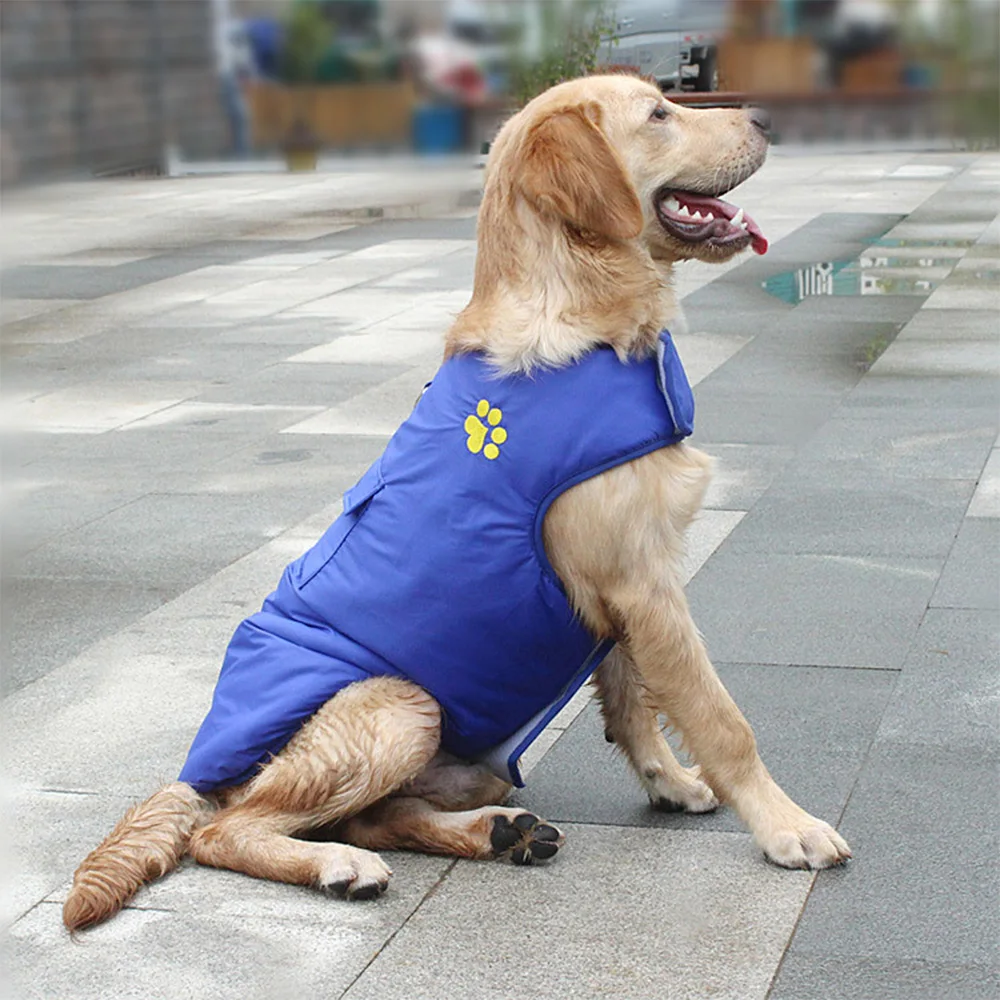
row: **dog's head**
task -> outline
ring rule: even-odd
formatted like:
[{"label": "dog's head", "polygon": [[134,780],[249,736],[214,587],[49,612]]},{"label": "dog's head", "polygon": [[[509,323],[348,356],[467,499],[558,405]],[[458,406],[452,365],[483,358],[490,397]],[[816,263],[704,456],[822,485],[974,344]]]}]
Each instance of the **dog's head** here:
[{"label": "dog's head", "polygon": [[738,208],[720,197],[752,175],[764,162],[768,143],[768,117],[758,110],[693,110],[668,102],[655,86],[633,76],[593,76],[563,83],[538,96],[504,125],[491,152],[486,196],[516,202],[561,226],[568,237],[613,242],[639,239],[655,260],[672,261],[695,258],[706,261],[722,261],[749,247],[762,254],[768,245],[756,224]]},{"label": "dog's head", "polygon": [[677,313],[669,274],[672,263],[683,260],[723,261],[751,246],[761,254],[767,244],[753,220],[719,197],[746,179],[763,164],[767,146],[767,120],[760,112],[736,110],[690,110],[667,102],[656,87],[631,76],[596,76],[563,83],[538,96],[503,126],[491,151],[478,226],[478,250],[473,298],[454,323],[446,339],[446,357],[462,351],[485,351],[500,371],[528,371],[537,366],[566,364],[598,345],[611,345],[623,358],[654,350],[657,336]]}]

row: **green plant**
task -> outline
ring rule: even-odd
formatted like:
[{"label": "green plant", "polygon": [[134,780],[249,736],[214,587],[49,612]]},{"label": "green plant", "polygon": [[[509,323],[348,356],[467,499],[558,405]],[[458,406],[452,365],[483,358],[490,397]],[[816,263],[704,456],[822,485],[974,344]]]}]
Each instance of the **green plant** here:
[{"label": "green plant", "polygon": [[313,83],[317,81],[320,64],[333,39],[333,28],[324,16],[318,4],[309,0],[299,0],[293,6],[286,21],[284,39],[279,63],[281,79],[286,83],[293,84]]},{"label": "green plant", "polygon": [[536,12],[539,18],[540,52],[533,56],[525,52],[521,40],[510,54],[510,95],[519,108],[545,90],[559,82],[592,73],[599,63],[599,51],[603,46],[618,44],[613,32],[616,24],[613,5],[601,0],[541,0],[532,10],[526,2],[518,4],[523,16]]}]

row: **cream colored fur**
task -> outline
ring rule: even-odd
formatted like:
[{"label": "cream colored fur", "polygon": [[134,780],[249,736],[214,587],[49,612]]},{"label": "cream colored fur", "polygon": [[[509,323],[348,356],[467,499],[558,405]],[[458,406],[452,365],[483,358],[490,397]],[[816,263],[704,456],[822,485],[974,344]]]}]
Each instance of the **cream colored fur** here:
[{"label": "cream colored fur", "polygon": [[[644,356],[676,312],[670,268],[681,259],[723,260],[735,252],[670,237],[656,219],[655,198],[663,188],[726,191],[762,164],[767,143],[743,110],[694,111],[667,104],[655,88],[633,77],[613,76],[570,81],[541,95],[504,126],[491,153],[478,229],[478,252],[473,297],[447,335],[445,354],[481,350],[504,373],[562,366],[600,345],[611,344],[621,357]],[[404,848],[475,858],[496,856],[495,825],[525,817],[523,810],[502,807],[510,787],[478,766],[455,760],[440,751],[440,708],[426,692],[401,679],[379,678],[349,686],[324,706],[254,780],[206,798],[182,784],[169,785],[130,812],[78,868],[63,916],[72,932],[112,916],[143,883],[173,868],[186,851],[201,863],[270,879],[331,889],[357,899],[382,892],[391,873],[373,850]],[[544,525],[545,548],[579,614],[596,637],[615,637],[619,644],[595,677],[608,729],[654,804],[704,813],[722,801],[733,805],[769,858],[788,867],[827,867],[850,857],[847,845],[831,827],[805,813],[779,789],[758,757],[752,732],[715,674],[688,608],[679,578],[685,531],[698,510],[712,470],[709,457],[683,443],[653,453],[572,487],[552,505]],[[680,732],[698,767],[686,770],[677,762],[659,730],[661,714]],[[305,840],[319,828],[340,841]],[[667,118],[650,116],[657,106],[669,110]]]}]

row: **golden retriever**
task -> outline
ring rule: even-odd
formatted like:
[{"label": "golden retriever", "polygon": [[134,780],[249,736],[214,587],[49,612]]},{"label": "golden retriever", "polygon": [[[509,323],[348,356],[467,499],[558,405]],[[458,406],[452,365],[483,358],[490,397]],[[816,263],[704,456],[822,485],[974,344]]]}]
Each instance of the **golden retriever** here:
[{"label": "golden retriever", "polygon": [[[447,335],[445,356],[480,351],[504,374],[568,365],[597,347],[610,345],[622,360],[648,355],[676,310],[671,288],[671,265],[680,260],[722,261],[751,246],[763,252],[763,235],[741,211],[717,198],[758,170],[767,152],[767,117],[754,110],[690,110],[668,103],[654,86],[630,76],[596,76],[560,84],[535,99],[503,126],[491,154],[478,226],[478,249],[473,296]],[[355,900],[382,893],[391,874],[376,849],[412,849],[470,858],[510,857],[521,863],[552,856],[564,840],[557,829],[520,809],[502,806],[510,787],[481,765],[458,760],[440,751],[441,712],[433,697],[407,680],[383,677],[351,684],[324,705],[252,780],[204,797],[182,782],[170,784],[130,811],[80,866],[64,908],[64,924],[73,931],[109,918],[144,882],[171,870],[186,852],[199,862],[264,878],[332,890]],[[594,675],[607,726],[653,803],[703,813],[725,801],[740,815],[769,859],[785,867],[825,868],[850,858],[848,846],[833,828],[803,811],[776,785],[758,756],[752,731],[716,675],[688,609],[679,580],[683,538],[709,482],[711,459],[684,443],[665,447],[573,486],[554,502],[544,520],[544,546],[574,608],[594,637],[617,639],[617,646]],[[659,714],[679,730],[698,768],[681,767],[661,734]],[[320,827],[333,827],[336,842],[300,839]]]}]

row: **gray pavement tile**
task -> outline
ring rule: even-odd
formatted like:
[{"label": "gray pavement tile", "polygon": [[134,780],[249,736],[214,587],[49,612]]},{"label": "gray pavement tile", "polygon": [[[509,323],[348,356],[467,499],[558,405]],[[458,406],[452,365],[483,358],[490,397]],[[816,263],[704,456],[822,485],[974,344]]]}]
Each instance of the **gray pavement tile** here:
[{"label": "gray pavement tile", "polygon": [[736,835],[571,826],[567,830],[568,844],[552,863],[527,869],[493,863],[460,862],[347,992],[344,1000],[452,997],[503,1000],[524,994],[585,1000],[648,1000],[651,994],[683,1000],[706,997],[748,1000],[763,998],[812,876],[803,872],[781,872],[749,857],[746,839]]},{"label": "gray pavement tile", "polygon": [[476,231],[476,217],[450,219],[440,218],[381,220],[310,240],[296,243],[295,250],[306,251],[313,249],[342,248],[348,251],[362,249],[396,239],[453,239],[474,240]]},{"label": "gray pavement tile", "polygon": [[200,402],[231,402],[273,405],[303,405],[327,407],[337,405],[364,391],[409,371],[410,365],[372,364],[278,363],[225,385],[211,387],[197,397]]},{"label": "gray pavement tile", "polygon": [[168,383],[175,380],[194,381],[217,384],[228,384],[285,360],[296,348],[285,343],[217,343],[210,337],[175,348],[154,348],[144,357],[131,362],[120,363],[116,369],[122,379],[154,379]]},{"label": "gray pavement tile", "polygon": [[297,316],[279,315],[259,320],[240,321],[227,328],[215,330],[211,335],[216,344],[282,344],[287,346],[289,354],[297,353],[305,347],[328,343],[337,326],[331,324],[331,318],[325,317],[321,320],[314,316]]},{"label": "gray pavement tile", "polygon": [[715,661],[898,668],[932,593],[943,559],[739,552],[725,542],[689,584],[688,596],[694,616]]},{"label": "gray pavement tile", "polygon": [[839,828],[851,845],[855,859],[845,868],[817,881],[791,944],[792,953],[896,961],[924,961],[963,965],[988,965],[995,960],[1000,939],[1000,911],[996,909],[999,806],[995,794],[997,755],[971,754],[966,746],[942,748],[909,744],[884,744],[871,752]]},{"label": "gray pavement tile", "polygon": [[0,690],[5,696],[49,672],[90,644],[117,631],[161,605],[178,593],[180,588],[161,583],[139,584],[132,580],[108,580],[29,578],[5,572],[2,587],[3,601],[4,660]]},{"label": "gray pavement tile", "polygon": [[[934,407],[919,401],[904,401],[866,394],[859,399],[857,390],[845,398],[843,405],[810,441],[801,461],[806,470],[820,476],[825,468],[832,481],[864,472],[884,479],[977,480],[997,434],[997,416],[985,408],[957,408],[950,399],[948,406]],[[859,388],[863,388],[872,376],[868,376]]]},{"label": "gray pavement tile", "polygon": [[931,601],[931,607],[958,608],[972,608],[1000,610],[1000,520],[987,518],[970,518],[963,523]]},{"label": "gray pavement tile", "polygon": [[933,241],[938,239],[975,241],[984,234],[988,224],[985,219],[975,219],[971,221],[956,222],[947,217],[940,217],[936,220],[922,221],[904,221],[886,234],[887,238],[927,241]]},{"label": "gray pavement tile", "polygon": [[703,504],[706,509],[748,510],[765,494],[774,478],[791,459],[793,452],[790,448],[763,445],[722,443],[703,439],[697,429],[691,442],[716,459],[715,470]]},{"label": "gray pavement tile", "polygon": [[72,266],[22,265],[4,270],[0,276],[0,292],[6,297],[40,299],[69,299],[78,300],[95,299],[131,289],[161,278],[174,276],[190,269],[190,266],[177,264],[156,266],[152,261],[132,265],[124,264],[116,267],[98,266]]},{"label": "gray pavement tile", "polygon": [[889,375],[912,378],[921,378],[929,376],[1000,376],[1000,357],[996,339],[977,340],[954,340],[944,343],[934,343],[916,340],[905,340],[897,343],[876,361],[871,372],[883,377]]},{"label": "gray pavement tile", "polygon": [[768,1000],[896,1000],[994,1000],[1000,992],[1000,970],[982,965],[961,965],[917,959],[902,961],[854,958],[846,955],[829,956],[808,954],[793,949],[785,956]]},{"label": "gray pavement tile", "polygon": [[995,611],[929,608],[914,638],[892,699],[879,727],[876,741],[880,745],[910,745],[916,748],[962,748],[972,757],[997,754],[1000,749],[1000,737],[996,725],[996,705],[1000,691],[1000,674],[997,669],[1000,649],[1000,621]]},{"label": "gray pavement tile", "polygon": [[[870,367],[873,353],[882,351],[891,344],[902,328],[899,322],[829,317],[816,317],[805,325],[793,310],[778,322],[761,330],[753,346],[757,357],[791,365],[806,358],[832,356],[839,358],[859,374]],[[791,368],[793,375],[797,368]]]},{"label": "gray pavement tile", "polygon": [[762,308],[746,309],[742,298],[733,303],[726,291],[728,286],[716,281],[683,299],[683,306],[689,328],[696,333],[719,334],[732,337],[750,338],[758,335],[778,322],[791,307],[774,299],[777,307],[765,302]]},{"label": "gray pavement tile", "polygon": [[752,388],[753,392],[780,396],[789,391],[799,395],[848,391],[857,383],[865,372],[860,361],[863,349],[860,345],[856,350],[814,352],[800,349],[786,350],[782,342],[776,343],[766,336],[756,338],[746,345],[732,358],[732,362],[716,370],[706,381],[712,391],[728,391],[735,393]]},{"label": "gray pavement tile", "polygon": [[[191,393],[174,404],[124,424],[115,430],[122,435],[139,435],[154,447],[159,447],[172,436],[186,435],[193,446],[190,436],[208,428],[212,436],[229,435],[235,440],[254,440],[271,435],[320,411],[323,406],[299,404],[263,404],[243,402],[223,402],[205,401],[195,398],[201,393]],[[169,383],[165,383],[164,396],[169,390]]]},{"label": "gray pavement tile", "polygon": [[124,997],[156,997],[165,1000],[209,996],[227,1000],[284,1000],[301,997],[339,997],[407,919],[450,862],[446,859],[392,855],[390,862],[397,874],[388,893],[376,902],[350,903],[329,898],[308,889],[266,883],[230,873],[188,866],[141,894],[151,908],[131,908],[72,942],[61,926],[59,902],[43,902],[12,927],[7,947],[7,966],[24,1000],[61,997],[97,1000]]},{"label": "gray pavement tile", "polygon": [[[102,434],[67,434],[23,433],[14,453],[23,458],[20,477],[37,486],[36,492],[42,494],[39,503],[49,506],[58,517],[75,523],[81,519],[73,518],[74,493],[80,494],[83,512],[89,512],[88,496],[102,497],[110,489],[131,499],[152,492],[178,492],[196,488],[205,472],[233,454],[236,447],[247,447],[270,439],[271,435],[262,432],[254,438],[239,440],[232,425],[222,426],[217,422],[180,429],[169,424],[143,428],[135,427]],[[275,422],[274,411],[259,414],[265,422]],[[284,411],[285,418],[291,423],[301,411]],[[243,422],[244,427],[252,422],[248,416]],[[32,513],[26,500],[26,514]]]},{"label": "gray pavement tile", "polygon": [[13,922],[55,890],[68,882],[83,857],[105,837],[119,818],[135,800],[124,796],[101,795],[85,789],[44,789],[19,787],[13,790],[8,788],[5,797],[5,833],[13,877],[8,881],[7,920]]},{"label": "gray pavement tile", "polygon": [[828,461],[797,462],[786,468],[727,541],[734,550],[783,553],[829,553],[844,556],[898,556],[915,557],[948,556],[975,487],[975,480],[916,480],[891,477],[869,469],[847,465],[833,469]]},{"label": "gray pavement tile", "polygon": [[[776,780],[802,807],[834,824],[844,807],[897,679],[895,672],[728,664],[717,664],[717,672],[754,729],[761,757]],[[728,807],[709,815],[689,815],[654,811],[622,755],[607,744],[596,700],[579,716],[532,772],[525,789],[516,791],[513,801],[555,822],[575,822],[688,830],[693,832],[746,830],[741,821]]]},{"label": "gray pavement tile", "polygon": [[149,361],[156,356],[182,352],[203,338],[199,332],[186,327],[163,327],[154,336],[138,335],[135,329],[114,329],[69,343],[36,345],[31,351],[29,358],[17,359],[4,366],[4,381],[9,377],[43,388],[74,384],[91,379],[117,376],[123,367]]},{"label": "gray pavement tile", "polygon": [[[4,471],[4,489],[9,490],[4,520],[4,546],[0,555],[6,572],[12,571],[21,555],[66,532],[105,515],[143,495],[148,489],[140,482],[102,482],[97,470],[86,470],[92,473],[91,480],[74,477],[71,484],[66,477],[66,469],[62,468],[62,479],[54,477],[50,464],[35,455],[29,460],[22,451],[21,456],[27,463]],[[4,448],[4,461],[9,462],[12,449]]]},{"label": "gray pavement tile", "polygon": [[872,370],[853,391],[846,402],[847,406],[921,407],[927,410],[978,409],[986,419],[994,420],[1000,405],[1000,386],[997,379],[990,374],[976,375],[967,371],[951,375],[924,374],[919,376],[891,373],[884,375]]},{"label": "gray pavement tile", "polygon": [[844,396],[844,390],[829,390],[799,391],[793,386],[765,389],[741,382],[734,358],[729,372],[726,365],[700,383],[695,390],[696,413],[695,422],[700,438],[739,444],[752,444],[795,448],[803,444],[827,421]]},{"label": "gray pavement tile", "polygon": [[861,295],[855,296],[818,296],[807,298],[797,305],[794,311],[795,319],[801,323],[807,325],[818,319],[827,319],[904,324],[914,316],[926,300],[918,295]]},{"label": "gray pavement tile", "polygon": [[132,586],[165,587],[190,586],[256,548],[278,533],[281,527],[304,517],[311,510],[309,500],[290,492],[262,495],[152,493],[76,530],[58,541],[44,544],[22,560],[20,570],[24,576],[42,576],[85,581],[128,581]]},{"label": "gray pavement tile", "polygon": [[947,282],[935,291],[927,301],[927,310],[980,309],[987,310],[994,317],[1000,309],[1000,289],[996,288],[997,281],[996,274],[992,272],[982,280],[971,274],[965,276],[965,280],[957,279],[951,285]]}]

